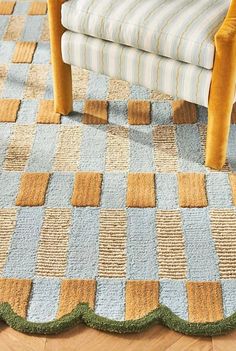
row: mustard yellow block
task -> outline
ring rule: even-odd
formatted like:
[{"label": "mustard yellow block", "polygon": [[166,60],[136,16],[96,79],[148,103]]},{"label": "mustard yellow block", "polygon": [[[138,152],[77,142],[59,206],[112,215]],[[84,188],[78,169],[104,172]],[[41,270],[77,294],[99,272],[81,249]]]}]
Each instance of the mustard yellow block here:
[{"label": "mustard yellow block", "polygon": [[128,121],[130,125],[146,125],[150,124],[151,120],[151,106],[150,101],[134,100],[130,100],[128,103]]},{"label": "mustard yellow block", "polygon": [[20,316],[24,318],[26,317],[28,303],[32,286],[32,281],[29,279],[24,279],[4,278],[0,278],[0,303],[9,303],[14,312],[16,313]]},{"label": "mustard yellow block", "polygon": [[221,27],[215,36],[215,45],[216,49],[210,93],[209,98],[208,124],[206,154],[206,166],[216,169],[221,169],[225,163],[228,143],[228,138],[231,119],[231,115],[235,93],[236,77],[236,0],[232,0],[228,13]]},{"label": "mustard yellow block", "polygon": [[197,109],[196,104],[191,103],[184,100],[174,100],[172,103],[173,116],[173,120],[174,124],[193,124],[197,122]]},{"label": "mustard yellow block", "polygon": [[180,207],[191,208],[201,207],[205,207],[208,206],[208,202],[207,197],[205,183],[205,174],[201,173],[191,173],[187,172],[189,173],[178,173],[178,179],[179,199],[179,203]]},{"label": "mustard yellow block", "polygon": [[60,297],[59,308],[57,314],[57,319],[65,315],[70,313],[74,308],[76,308],[79,303],[87,303],[90,308],[94,309],[95,302],[96,288],[96,280],[68,279],[64,279],[66,280],[62,280],[60,292]]},{"label": "mustard yellow block", "polygon": [[72,81],[71,66],[66,64],[62,61],[61,44],[61,39],[62,35],[65,30],[61,23],[61,5],[66,0],[48,0],[48,5],[49,27],[50,31],[51,53],[53,72],[54,101],[54,106],[55,112],[65,115],[69,114],[73,110],[72,87]]},{"label": "mustard yellow block", "polygon": [[189,321],[199,323],[211,322],[223,319],[224,316],[223,313],[222,288],[219,282],[187,282],[186,286],[187,288],[188,303]]},{"label": "mustard yellow block", "polygon": [[41,100],[40,102],[39,111],[37,117],[37,123],[44,124],[60,124],[61,116],[59,113],[55,112],[54,111],[54,101],[52,100]]},{"label": "mustard yellow block", "polygon": [[29,9],[28,14],[29,15],[45,15],[47,12],[47,4],[44,2],[39,2],[35,1],[37,2],[32,2]]},{"label": "mustard yellow block", "polygon": [[125,313],[126,317],[126,320],[134,320],[143,317],[154,310],[159,307],[159,281],[146,281],[132,280],[126,282],[126,309]]},{"label": "mustard yellow block", "polygon": [[23,173],[21,180],[20,187],[18,195],[16,199],[16,206],[40,206],[44,205],[45,200],[46,192],[48,185],[50,174],[48,173]]}]

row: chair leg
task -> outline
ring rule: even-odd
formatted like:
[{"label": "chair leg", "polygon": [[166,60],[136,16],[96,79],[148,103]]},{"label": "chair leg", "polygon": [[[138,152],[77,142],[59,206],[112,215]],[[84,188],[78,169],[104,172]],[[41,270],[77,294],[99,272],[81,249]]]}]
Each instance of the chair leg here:
[{"label": "chair leg", "polygon": [[224,166],[226,160],[228,144],[228,139],[230,127],[231,119],[231,114],[233,105],[232,103],[230,109],[228,102],[223,100],[218,101],[220,94],[215,97],[211,96],[212,101],[209,102],[208,115],[207,141],[206,150],[206,159],[205,163],[207,167],[219,170]]},{"label": "chair leg", "polygon": [[61,45],[61,37],[65,30],[61,23],[61,5],[66,0],[48,0],[48,11],[49,19],[50,35],[51,51],[51,55],[53,74],[54,100],[54,108],[55,112],[66,115],[73,111],[72,87],[72,82],[71,65],[65,64],[62,60]]}]

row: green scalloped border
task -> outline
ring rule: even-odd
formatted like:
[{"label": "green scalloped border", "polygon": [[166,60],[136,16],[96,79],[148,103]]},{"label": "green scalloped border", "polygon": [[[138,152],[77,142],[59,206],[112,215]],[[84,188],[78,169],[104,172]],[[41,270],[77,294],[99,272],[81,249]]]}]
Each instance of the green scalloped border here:
[{"label": "green scalloped border", "polygon": [[60,319],[45,323],[35,323],[28,321],[16,314],[8,303],[0,303],[0,319],[15,330],[25,333],[36,334],[57,334],[61,332],[74,327],[81,323],[83,323],[89,327],[104,331],[119,333],[129,333],[140,332],[155,324],[160,324],[178,332],[188,335],[203,336],[210,336],[221,335],[236,329],[236,313],[220,321],[207,323],[191,323],[180,318],[173,313],[170,309],[163,305],[146,316],[138,320],[120,321],[115,321],[96,315],[92,309],[91,310],[87,304],[80,304],[69,314],[64,316]]}]

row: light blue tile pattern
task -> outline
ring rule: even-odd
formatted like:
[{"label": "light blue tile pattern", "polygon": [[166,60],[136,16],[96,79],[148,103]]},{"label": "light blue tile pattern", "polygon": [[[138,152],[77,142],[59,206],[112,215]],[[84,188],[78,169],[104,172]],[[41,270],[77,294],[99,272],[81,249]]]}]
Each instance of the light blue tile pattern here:
[{"label": "light blue tile pattern", "polygon": [[29,64],[10,64],[9,67],[7,78],[4,85],[2,96],[4,98],[10,98],[21,99],[23,98],[24,86],[26,81],[29,68]]},{"label": "light blue tile pattern", "polygon": [[46,200],[45,202],[47,207],[52,208],[57,208],[70,207],[71,203],[71,198],[73,190],[74,178],[74,174],[72,173],[67,173],[55,172],[51,175],[50,179],[46,196]]},{"label": "light blue tile pattern", "polygon": [[112,124],[117,125],[127,125],[128,121],[128,111],[127,102],[125,101],[109,101],[109,124],[112,125]]},{"label": "light blue tile pattern", "polygon": [[35,138],[30,157],[28,162],[27,169],[28,172],[44,172],[51,171],[53,159],[55,151],[57,133],[58,129],[58,125],[37,125],[37,128]]},{"label": "light blue tile pattern", "polygon": [[44,99],[51,100],[49,99],[53,100],[54,95],[53,94],[53,84],[52,71],[50,68],[48,75],[46,86],[45,92]]},{"label": "light blue tile pattern", "polygon": [[105,158],[106,136],[106,129],[107,129],[106,125],[82,125],[82,132],[81,149],[79,165],[79,169],[83,171],[97,171],[103,172],[105,165]]},{"label": "light blue tile pattern", "polygon": [[152,140],[152,130],[151,126],[130,126],[129,130],[130,148],[130,159],[129,172],[155,172],[154,160],[154,156]]},{"label": "light blue tile pattern", "polygon": [[10,62],[11,62],[12,57],[14,49],[15,49],[15,43],[12,41],[1,41],[0,44],[0,64],[6,64]]},{"label": "light blue tile pattern", "polygon": [[55,319],[58,307],[59,300],[60,284],[60,280],[56,278],[47,278],[35,277],[33,283],[33,285],[29,302],[28,310],[27,319],[32,322],[47,322],[51,321]]},{"label": "light blue tile pattern", "polygon": [[4,34],[6,30],[9,20],[10,16],[4,15],[0,15],[0,36],[1,38]]},{"label": "light blue tile pattern", "polygon": [[150,99],[150,94],[151,96],[150,90],[144,87],[137,85],[131,85],[130,92],[130,99],[136,99],[143,100]]},{"label": "light blue tile pattern", "polygon": [[50,62],[50,44],[47,42],[39,42],[37,45],[33,60],[33,64],[49,64]]},{"label": "light blue tile pattern", "polygon": [[99,208],[75,208],[73,212],[73,218],[71,230],[69,237],[68,260],[67,270],[66,275],[69,278],[94,279],[97,275],[98,255],[99,221]]},{"label": "light blue tile pattern", "polygon": [[87,99],[105,99],[107,98],[108,90],[108,77],[104,75],[99,75],[93,72],[90,72],[89,74],[89,78],[87,95]]},{"label": "light blue tile pattern", "polygon": [[157,124],[161,125],[172,124],[172,110],[171,103],[168,101],[161,101],[159,102],[153,102],[152,104],[151,113],[152,121],[152,125],[157,125]]},{"label": "light blue tile pattern", "polygon": [[209,214],[207,208],[193,208],[191,209],[187,208],[182,210],[182,214],[184,235],[185,241],[185,250],[187,259],[188,269],[187,279],[194,281],[213,281],[219,279],[218,258],[216,252],[213,239],[211,234],[210,225]]},{"label": "light blue tile pattern", "polygon": [[19,210],[17,218],[16,228],[11,241],[9,253],[3,273],[3,277],[26,278],[33,278],[35,274],[35,269],[37,250],[40,234],[40,230],[42,225],[43,219],[43,208],[37,207],[24,207]]},{"label": "light blue tile pattern", "polygon": [[9,142],[11,131],[11,124],[4,123],[3,125],[1,122],[0,127],[0,170],[2,167],[2,165],[4,161],[6,155],[7,149]]},{"label": "light blue tile pattern", "polygon": [[43,24],[44,16],[41,16],[36,15],[32,16],[28,16],[26,19],[25,27],[21,38],[22,41],[31,41],[35,42],[39,41],[40,37],[41,29]]},{"label": "light blue tile pattern", "polygon": [[84,101],[82,100],[80,101],[74,101],[73,104],[73,112],[66,116],[61,116],[61,124],[73,124],[71,125],[79,124],[82,122],[84,106]]},{"label": "light blue tile pattern", "polygon": [[156,190],[157,204],[158,208],[163,210],[174,209],[178,208],[178,192],[177,177],[175,173],[157,173],[155,178],[156,184]]},{"label": "light blue tile pattern", "polygon": [[224,312],[225,317],[228,317],[235,313],[236,309],[236,298],[235,300],[236,292],[236,279],[231,279],[233,280],[223,280],[221,281],[222,287],[223,300]]},{"label": "light blue tile pattern", "polygon": [[130,208],[126,211],[128,212],[127,237],[127,279],[142,279],[146,280],[158,278],[157,255],[157,245],[156,222],[155,218],[156,216],[156,211],[154,208],[144,209],[132,209]]},{"label": "light blue tile pattern", "polygon": [[114,280],[110,279],[99,279],[97,283],[96,302],[95,307],[95,311],[98,315],[103,316],[115,320],[124,320],[125,308],[125,283],[123,280],[115,279]]},{"label": "light blue tile pattern", "polygon": [[167,306],[169,308],[179,317],[186,320],[188,319],[187,302],[187,294],[186,290],[185,281],[171,280],[161,280],[160,283],[160,304]]},{"label": "light blue tile pattern", "polygon": [[101,207],[108,208],[123,208],[125,207],[126,197],[126,189],[127,177],[125,173],[117,173],[111,172],[113,173],[105,173],[103,177],[103,183],[101,199]]},{"label": "light blue tile pattern", "polygon": [[27,2],[17,2],[15,6],[13,14],[18,16],[21,15],[25,15],[28,11],[28,9],[30,4],[27,0]]},{"label": "light blue tile pattern", "polygon": [[3,172],[1,173],[0,174],[0,208],[3,207],[14,207],[15,205],[15,200],[18,192],[20,179],[20,173],[18,172]]},{"label": "light blue tile pattern", "polygon": [[38,101],[36,100],[23,100],[21,103],[20,108],[18,112],[17,119],[17,124],[33,124],[36,122],[36,118],[38,110]]},{"label": "light blue tile pattern", "polygon": [[177,125],[176,130],[176,136],[179,153],[180,157],[179,158],[179,171],[184,172],[200,172],[204,171],[202,150],[201,149],[201,142],[199,133],[197,125]]},{"label": "light blue tile pattern", "polygon": [[232,198],[231,189],[229,181],[228,174],[227,173],[219,172],[215,172],[207,174],[206,182],[208,201],[210,207],[221,208],[225,208],[232,207]]}]

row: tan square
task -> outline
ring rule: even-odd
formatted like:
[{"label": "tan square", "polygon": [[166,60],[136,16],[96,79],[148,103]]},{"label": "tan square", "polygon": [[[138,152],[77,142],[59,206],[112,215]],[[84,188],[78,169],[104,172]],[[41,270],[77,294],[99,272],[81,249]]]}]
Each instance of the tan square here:
[{"label": "tan square", "polygon": [[148,314],[159,307],[159,281],[127,281],[126,286],[126,320],[130,320],[142,318]]},{"label": "tan square", "polygon": [[102,174],[98,173],[81,172],[76,174],[75,179],[74,188],[72,196],[71,202],[73,206],[79,206],[83,207],[87,206],[96,207],[100,205],[100,200],[102,180]]},{"label": "tan square", "polygon": [[173,122],[176,124],[192,124],[197,122],[197,109],[195,104],[182,100],[175,100],[172,102],[173,116]]},{"label": "tan square", "polygon": [[21,101],[17,99],[0,99],[0,122],[15,122],[17,118],[17,114],[20,107]]},{"label": "tan square", "polygon": [[47,12],[47,3],[45,2],[32,2],[28,12],[28,15],[45,15]]},{"label": "tan square", "polygon": [[98,276],[101,278],[126,278],[126,269],[127,257],[126,253],[127,231],[127,214],[125,209],[100,209],[99,228],[99,248],[98,271]]},{"label": "tan square", "polygon": [[108,99],[111,100],[126,100],[129,98],[130,94],[130,86],[129,82],[121,80],[114,79],[110,79],[109,81],[108,94]]},{"label": "tan square", "polygon": [[208,203],[206,192],[205,181],[205,174],[199,173],[179,173],[178,175],[179,197],[179,203],[180,207],[185,207],[189,208],[196,207],[205,207],[209,204]]},{"label": "tan square", "polygon": [[233,174],[229,174],[229,178],[231,186],[232,194],[233,203],[236,207],[236,173],[231,173]]},{"label": "tan square", "polygon": [[69,313],[81,303],[87,303],[93,310],[95,302],[96,284],[96,280],[87,280],[71,279],[69,280],[62,280],[60,292],[60,297],[59,308],[57,316],[59,318]]},{"label": "tan square", "polygon": [[11,15],[13,12],[16,2],[0,2],[0,15]]},{"label": "tan square", "polygon": [[150,124],[151,120],[151,105],[149,101],[130,100],[128,103],[128,121],[130,125],[146,125]]},{"label": "tan square", "polygon": [[37,276],[46,277],[56,277],[61,278],[65,277],[67,264],[68,246],[69,237],[72,219],[72,212],[71,208],[45,208],[43,222],[40,231],[40,238],[39,243],[37,249],[37,257],[36,268],[35,272]]},{"label": "tan square", "polygon": [[25,84],[24,95],[24,99],[43,99],[44,97],[47,83],[50,66],[46,64],[31,64],[28,71],[27,80]]},{"label": "tan square", "polygon": [[37,117],[37,123],[46,124],[60,124],[60,120],[61,116],[59,113],[55,112],[54,111],[54,101],[52,100],[41,100],[40,103],[39,111]]},{"label": "tan square", "polygon": [[13,63],[32,63],[33,58],[36,47],[37,44],[34,42],[17,42],[12,60]]},{"label": "tan square", "polygon": [[128,175],[128,179],[127,200],[126,198],[127,207],[137,207],[142,208],[151,207],[155,207],[156,203],[155,192],[155,175],[152,173],[131,173]]},{"label": "tan square", "polygon": [[214,322],[223,319],[223,312],[222,293],[221,286],[219,282],[187,282],[188,307],[189,309],[189,318],[190,322],[202,323],[209,322]]},{"label": "tan square", "polygon": [[107,101],[99,100],[86,100],[85,103],[84,109],[83,122],[85,124],[107,124],[108,120],[108,103]]},{"label": "tan square", "polygon": [[16,201],[16,206],[40,206],[44,205],[46,192],[47,190],[50,174],[48,173],[24,173],[21,178],[20,188]]},{"label": "tan square", "polygon": [[236,279],[236,248],[235,244],[236,222],[236,214],[234,208],[225,208],[217,209],[215,208],[210,210],[210,216],[211,234],[214,241],[214,246],[216,251],[219,270],[220,275],[220,279]]},{"label": "tan square", "polygon": [[7,27],[3,36],[3,40],[8,41],[19,41],[22,36],[23,31],[25,27],[26,18],[28,18],[26,16],[22,15],[15,15],[10,17],[8,23]]}]

